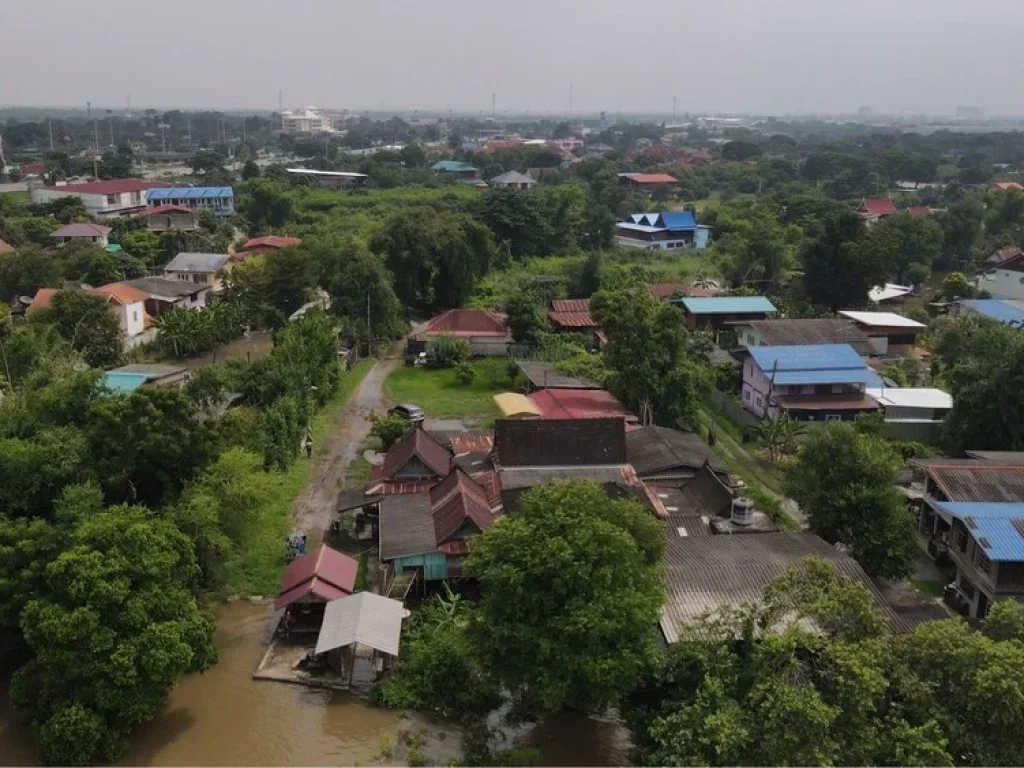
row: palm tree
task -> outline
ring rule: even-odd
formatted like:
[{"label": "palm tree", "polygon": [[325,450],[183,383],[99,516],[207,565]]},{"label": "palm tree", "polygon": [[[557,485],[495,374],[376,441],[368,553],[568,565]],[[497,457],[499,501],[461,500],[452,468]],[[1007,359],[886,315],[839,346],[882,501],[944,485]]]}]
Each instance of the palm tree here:
[{"label": "palm tree", "polygon": [[775,418],[768,418],[761,422],[757,428],[758,441],[765,450],[770,461],[777,462],[784,456],[795,452],[798,438],[805,433],[806,429],[801,423],[787,414],[784,414]]}]

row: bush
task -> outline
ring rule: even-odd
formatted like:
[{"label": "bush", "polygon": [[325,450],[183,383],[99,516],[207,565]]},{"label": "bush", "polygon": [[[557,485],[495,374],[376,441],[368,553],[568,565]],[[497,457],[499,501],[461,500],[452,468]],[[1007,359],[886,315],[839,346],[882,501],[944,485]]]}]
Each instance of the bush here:
[{"label": "bush", "polygon": [[427,349],[427,362],[431,367],[451,368],[469,359],[471,352],[470,345],[468,341],[447,336],[440,336],[429,343]]},{"label": "bush", "polygon": [[372,424],[370,432],[372,436],[377,437],[381,442],[381,448],[385,453],[400,439],[405,435],[411,425],[408,419],[396,414],[379,417],[374,414],[370,416]]},{"label": "bush", "polygon": [[474,368],[467,363],[459,363],[455,368],[455,377],[458,382],[466,386],[471,385],[476,375]]}]

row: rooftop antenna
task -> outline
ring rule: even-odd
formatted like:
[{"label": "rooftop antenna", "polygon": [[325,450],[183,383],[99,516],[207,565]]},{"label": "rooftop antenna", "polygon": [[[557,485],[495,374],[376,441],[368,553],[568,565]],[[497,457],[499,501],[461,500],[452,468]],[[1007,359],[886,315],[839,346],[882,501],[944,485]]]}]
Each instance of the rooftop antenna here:
[{"label": "rooftop antenna", "polygon": [[569,94],[568,115],[571,122],[572,117],[573,107],[573,84],[570,80],[569,89]]},{"label": "rooftop antenna", "polygon": [[281,121],[281,132],[284,133],[283,102],[283,91],[279,88],[278,95],[278,103],[279,117]]},{"label": "rooftop antenna", "polygon": [[496,94],[492,90],[492,122],[495,118],[496,114],[496,107],[495,109],[496,101]]},{"label": "rooftop antenna", "polygon": [[94,154],[93,158],[94,178],[98,180],[98,163],[97,158],[98,154],[98,129],[95,121],[92,117],[91,108],[91,102],[87,101],[87,118],[93,122],[94,134]]},{"label": "rooftop antenna", "polygon": [[48,119],[49,143],[51,153],[54,149],[54,145],[52,126],[52,120]]},{"label": "rooftop antenna", "polygon": [[677,97],[673,95],[673,123],[675,123],[677,119]]}]

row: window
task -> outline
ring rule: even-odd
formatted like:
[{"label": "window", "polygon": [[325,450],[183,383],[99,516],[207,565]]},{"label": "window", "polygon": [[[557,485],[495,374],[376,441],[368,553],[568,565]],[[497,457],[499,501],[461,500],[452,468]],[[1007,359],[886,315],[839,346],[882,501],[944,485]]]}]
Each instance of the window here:
[{"label": "window", "polygon": [[114,205],[118,203],[118,195],[110,194],[112,195],[106,195],[106,205]]},{"label": "window", "polygon": [[137,310],[133,310],[132,314],[132,318],[133,322],[138,322],[139,316],[138,317],[138,312]]},{"label": "window", "polygon": [[988,556],[984,553],[980,547],[976,549],[976,562],[979,569],[986,574],[990,573],[991,561]]},{"label": "window", "polygon": [[824,417],[826,422],[831,421],[842,421],[842,416],[838,414],[828,414]]},{"label": "window", "polygon": [[956,547],[961,553],[966,552],[969,537],[966,528],[960,526],[955,527],[954,542]]},{"label": "window", "polygon": [[763,399],[761,396],[757,396],[755,402],[756,407],[761,408],[763,405]]},{"label": "window", "polygon": [[749,402],[750,400],[750,392],[749,390],[745,390],[743,394],[744,398],[745,401]]}]

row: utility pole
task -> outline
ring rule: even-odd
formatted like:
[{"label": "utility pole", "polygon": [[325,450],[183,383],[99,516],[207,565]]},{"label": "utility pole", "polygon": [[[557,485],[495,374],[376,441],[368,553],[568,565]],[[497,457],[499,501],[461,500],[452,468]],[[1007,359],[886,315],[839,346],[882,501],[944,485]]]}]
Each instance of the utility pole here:
[{"label": "utility pole", "polygon": [[191,122],[191,118],[189,113],[186,118],[187,120],[187,142],[190,149],[192,145]]},{"label": "utility pole", "polygon": [[495,118],[496,112],[495,106],[496,104],[496,94],[492,90],[492,122]]},{"label": "utility pole", "polygon": [[673,96],[673,123],[675,123],[677,118],[677,97]]},{"label": "utility pole", "polygon": [[54,145],[52,126],[52,120],[48,119],[49,143],[51,153],[54,149]]},{"label": "utility pole", "polygon": [[87,117],[93,122],[94,134],[94,154],[93,158],[94,178],[98,180],[98,130],[95,119],[92,118],[91,109],[91,102],[87,101]]},{"label": "utility pole", "polygon": [[572,118],[573,100],[573,84],[570,80],[569,89],[569,117],[570,123]]}]

